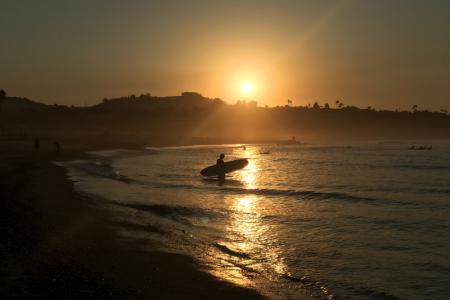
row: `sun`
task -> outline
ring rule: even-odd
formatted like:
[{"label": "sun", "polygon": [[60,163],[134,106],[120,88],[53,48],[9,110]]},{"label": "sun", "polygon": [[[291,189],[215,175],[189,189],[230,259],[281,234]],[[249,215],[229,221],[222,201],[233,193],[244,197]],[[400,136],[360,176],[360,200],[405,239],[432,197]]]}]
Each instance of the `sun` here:
[{"label": "sun", "polygon": [[252,93],[254,88],[253,89],[253,84],[250,82],[247,81],[245,82],[241,85],[241,89],[243,93],[248,94]]}]

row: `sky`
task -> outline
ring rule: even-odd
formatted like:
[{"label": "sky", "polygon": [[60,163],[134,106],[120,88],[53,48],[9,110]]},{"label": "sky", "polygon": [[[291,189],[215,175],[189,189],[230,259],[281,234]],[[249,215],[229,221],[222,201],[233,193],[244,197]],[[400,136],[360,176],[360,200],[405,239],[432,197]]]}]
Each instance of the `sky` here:
[{"label": "sky", "polygon": [[185,91],[195,91],[212,98],[218,97],[232,104],[239,100],[256,100],[260,106],[286,105],[288,98],[297,106],[315,102],[334,104],[337,99],[348,105],[386,109],[409,109],[414,105],[431,110],[450,109],[450,1],[426,0],[380,0],[312,1],[288,0],[266,1],[225,0],[159,1],[80,0],[52,1],[0,0],[0,87],[10,95],[21,96],[51,104],[90,105],[107,98],[146,93],[158,96],[177,95]]}]

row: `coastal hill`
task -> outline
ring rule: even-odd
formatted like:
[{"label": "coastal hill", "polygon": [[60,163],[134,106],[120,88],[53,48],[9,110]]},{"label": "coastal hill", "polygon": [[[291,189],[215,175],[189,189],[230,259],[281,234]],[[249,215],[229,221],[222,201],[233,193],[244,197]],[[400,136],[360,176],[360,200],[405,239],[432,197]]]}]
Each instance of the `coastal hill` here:
[{"label": "coastal hill", "polygon": [[49,107],[48,106],[42,103],[30,100],[26,98],[12,97],[6,97],[1,104],[0,111],[0,112],[7,113],[14,113],[28,111],[41,111],[45,110]]},{"label": "coastal hill", "polygon": [[186,92],[179,96],[157,97],[147,94],[109,99],[105,99],[96,105],[85,107],[47,105],[23,98],[5,97],[0,105],[0,138],[31,138],[36,137],[53,139],[109,143],[119,140],[128,143],[151,145],[203,143],[225,143],[264,142],[286,140],[296,135],[297,140],[320,139],[328,140],[353,139],[364,140],[385,139],[431,139],[450,138],[450,116],[446,111],[432,112],[415,107],[410,111],[400,111],[378,110],[345,105],[338,101],[332,104],[299,106],[258,107],[256,102],[241,102],[231,105],[218,98],[211,99],[194,92]]}]

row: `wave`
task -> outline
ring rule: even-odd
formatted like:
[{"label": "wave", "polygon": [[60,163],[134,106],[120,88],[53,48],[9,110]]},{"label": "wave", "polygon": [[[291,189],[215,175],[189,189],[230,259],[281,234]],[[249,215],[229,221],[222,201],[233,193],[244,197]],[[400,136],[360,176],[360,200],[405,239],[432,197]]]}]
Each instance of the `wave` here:
[{"label": "wave", "polygon": [[432,165],[415,165],[401,164],[397,164],[399,165],[380,166],[383,167],[399,169],[403,169],[422,170],[450,170],[450,166]]},{"label": "wave", "polygon": [[111,159],[130,157],[143,156],[157,153],[156,151],[152,151],[152,149],[140,150],[136,150],[116,149],[113,149],[109,150],[104,150],[87,152],[90,154],[96,157]]},{"label": "wave", "polygon": [[229,248],[224,245],[218,243],[214,243],[213,246],[222,252],[229,255],[245,259],[249,259],[252,257],[246,253],[235,251]]},{"label": "wave", "polygon": [[386,292],[376,290],[372,288],[360,288],[355,291],[355,292],[360,295],[368,297],[372,299],[387,300],[399,300],[400,298],[394,295],[390,294]]},{"label": "wave", "polygon": [[305,199],[323,199],[321,200],[329,199],[333,199],[346,200],[354,202],[367,201],[375,201],[378,199],[368,197],[364,197],[354,196],[349,194],[336,192],[322,192],[307,190],[288,190],[266,189],[236,189],[226,188],[229,190],[236,193],[251,194],[261,195],[278,196],[299,196]]},{"label": "wave", "polygon": [[[230,186],[222,186],[218,187],[210,186],[198,186],[187,184],[180,184],[164,183],[160,182],[156,183],[147,183],[144,184],[149,184],[161,188],[182,188],[194,190],[204,190],[222,192],[227,192],[233,194],[243,194],[271,196],[281,196],[300,197],[303,199],[318,199],[323,200],[332,199],[345,200],[354,202],[367,201],[378,201],[379,199],[368,197],[356,196],[345,193],[335,192],[321,192],[310,190],[289,190],[262,188],[252,189]],[[232,185],[237,185],[234,181]]]},{"label": "wave", "polygon": [[[363,202],[363,203],[375,205],[396,205],[405,206],[424,207],[424,203],[419,203],[395,199],[391,197],[386,197],[380,198],[374,197],[353,195],[348,193],[338,192],[327,192],[311,190],[301,190],[279,189],[264,188],[250,189],[242,187],[234,180],[228,187],[226,182],[221,186],[210,184],[206,186],[177,183],[152,182],[139,182],[140,184],[147,185],[158,188],[166,188],[170,189],[175,188],[197,191],[208,191],[218,193],[225,193],[233,195],[252,195],[274,197],[287,197],[296,198],[302,200],[329,200],[334,201],[336,200],[357,203]],[[445,194],[449,193],[449,190],[437,189],[432,192],[438,194]],[[380,189],[362,189],[359,191],[380,191]],[[404,189],[405,193],[407,191],[411,192],[411,189]],[[402,189],[396,189],[397,193]]]},{"label": "wave", "polygon": [[116,226],[128,229],[129,230],[139,231],[150,232],[155,233],[161,235],[167,235],[170,233],[163,228],[162,227],[149,224],[143,224],[135,223],[131,221],[119,221],[114,223]]},{"label": "wave", "polygon": [[258,260],[252,257],[248,254],[244,252],[235,251],[224,245],[219,243],[212,243],[212,246],[224,254],[228,255],[230,259],[220,257],[223,265],[224,260],[229,264],[241,270],[244,274],[248,273],[255,274],[268,278],[277,278],[278,281],[292,285],[293,284],[298,284],[303,287],[308,289],[314,299],[336,299],[336,295],[327,287],[322,283],[308,276],[295,276],[290,273],[291,272],[281,273],[275,270],[268,271],[271,268],[266,268],[262,272],[253,267],[254,263],[258,264]]},{"label": "wave", "polygon": [[434,189],[430,188],[413,188],[415,189],[410,189],[417,193],[432,194],[445,194],[450,193],[450,190],[441,189],[437,188]]},{"label": "wave", "polygon": [[[278,158],[274,158],[273,161],[279,163],[302,163],[308,165],[318,166],[341,167],[355,167],[371,169],[388,169],[411,170],[420,170],[427,171],[432,170],[443,171],[450,170],[450,165],[445,165],[429,164],[427,165],[409,164],[404,163],[400,164],[392,164],[384,162],[376,163],[368,163],[341,161],[330,161],[314,160],[310,160],[303,158],[291,158],[282,157]],[[404,157],[404,155],[398,155],[397,157]]]},{"label": "wave", "polygon": [[380,192],[380,191],[384,192],[395,193],[404,193],[427,194],[445,194],[450,193],[450,190],[437,187],[435,188],[410,187],[405,187],[395,186],[391,187],[383,186],[364,186],[359,188],[359,191],[364,192]]},{"label": "wave", "polygon": [[73,161],[65,163],[60,163],[58,164],[67,167],[73,170],[82,172],[89,175],[118,181],[126,183],[130,183],[134,180],[126,176],[121,174],[112,167],[110,161],[106,159],[98,161],[83,160]]},{"label": "wave", "polygon": [[[201,179],[201,185],[196,184],[163,182],[151,182],[143,180],[137,180],[121,174],[111,166],[111,161],[107,159],[97,160],[98,161],[87,160],[64,163],[65,166],[92,176],[104,178],[128,184],[137,184],[156,188],[179,189],[183,189],[195,191],[208,191],[216,193],[226,193],[234,195],[253,195],[274,197],[278,196],[296,198],[303,200],[341,200],[355,203],[360,202],[376,204],[389,202],[389,204],[406,205],[416,205],[413,203],[402,201],[397,201],[393,199],[381,199],[373,197],[353,195],[345,192],[328,192],[313,190],[278,189],[268,188],[260,188],[248,189],[240,180],[227,179],[224,185],[219,185],[217,180],[211,179]],[[383,191],[394,192],[411,192],[431,194],[449,194],[450,190],[437,188],[435,189],[425,189],[417,188],[404,189],[397,187],[387,191],[385,186]],[[383,188],[361,188],[360,192],[368,192],[379,191]],[[159,177],[163,179],[167,177],[171,178],[173,174],[161,174]],[[182,175],[176,175],[176,182],[186,177]]]},{"label": "wave", "polygon": [[204,217],[211,218],[216,216],[216,214],[210,211],[201,208],[195,207],[176,206],[157,204],[148,204],[132,203],[128,203],[114,202],[115,205],[147,212],[154,214],[160,217],[167,218],[189,225],[192,225],[188,218],[199,218]]},{"label": "wave", "polygon": [[242,147],[242,144],[212,144],[208,145],[202,144],[204,145],[201,144],[197,145],[178,146],[160,147],[146,147],[146,149],[151,150],[159,151],[170,150],[182,150],[201,149],[206,149],[213,148],[211,149],[218,148],[238,148]]},{"label": "wave", "polygon": [[425,262],[427,263],[417,264],[417,267],[427,271],[436,272],[438,272],[442,274],[442,276],[449,276],[450,274],[450,267],[447,266],[442,264],[435,263],[429,262]]}]

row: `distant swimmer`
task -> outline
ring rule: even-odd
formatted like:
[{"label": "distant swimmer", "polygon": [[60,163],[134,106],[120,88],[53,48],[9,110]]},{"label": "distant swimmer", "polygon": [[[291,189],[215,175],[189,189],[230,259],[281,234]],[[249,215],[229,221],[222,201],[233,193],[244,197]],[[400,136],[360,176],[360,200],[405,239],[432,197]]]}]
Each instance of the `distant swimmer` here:
[{"label": "distant swimmer", "polygon": [[217,158],[216,166],[218,166],[219,170],[218,178],[220,181],[224,181],[225,179],[224,161],[223,158],[224,160],[225,155],[222,153],[219,158],[218,160]]}]

